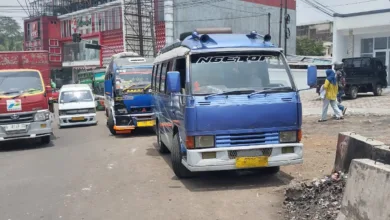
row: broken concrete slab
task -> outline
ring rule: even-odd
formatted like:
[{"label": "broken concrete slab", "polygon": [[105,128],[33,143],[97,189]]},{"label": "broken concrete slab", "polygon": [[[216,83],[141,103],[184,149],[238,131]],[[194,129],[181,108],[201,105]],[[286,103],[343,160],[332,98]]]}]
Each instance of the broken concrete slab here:
[{"label": "broken concrete slab", "polygon": [[368,159],[354,159],[351,164],[347,182],[342,201],[341,210],[336,220],[390,220],[390,215],[389,203],[390,197],[390,165],[385,164]]},{"label": "broken concrete slab", "polygon": [[372,159],[383,163],[390,164],[390,147],[386,145],[382,142],[369,138],[362,136],[353,132],[339,132],[335,161],[334,165],[333,172],[341,171],[342,172],[348,172],[350,164],[353,159],[364,159],[362,158]]}]

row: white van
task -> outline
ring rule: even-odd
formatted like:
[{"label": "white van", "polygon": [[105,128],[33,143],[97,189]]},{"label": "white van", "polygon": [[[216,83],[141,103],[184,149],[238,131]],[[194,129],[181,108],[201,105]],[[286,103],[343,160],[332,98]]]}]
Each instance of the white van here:
[{"label": "white van", "polygon": [[96,117],[96,106],[91,88],[86,84],[71,84],[62,86],[59,93],[58,103],[59,127],[71,126],[78,125],[96,125],[98,121]]}]

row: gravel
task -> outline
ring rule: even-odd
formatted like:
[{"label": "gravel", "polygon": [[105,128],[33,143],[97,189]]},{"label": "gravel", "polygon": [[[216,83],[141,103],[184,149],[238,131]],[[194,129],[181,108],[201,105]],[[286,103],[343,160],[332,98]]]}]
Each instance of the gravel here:
[{"label": "gravel", "polygon": [[346,175],[340,173],[336,173],[319,180],[317,179],[307,183],[301,183],[291,187],[286,190],[285,195],[284,207],[285,211],[285,219],[292,220],[332,220],[336,219],[341,207],[341,203],[346,182]]}]

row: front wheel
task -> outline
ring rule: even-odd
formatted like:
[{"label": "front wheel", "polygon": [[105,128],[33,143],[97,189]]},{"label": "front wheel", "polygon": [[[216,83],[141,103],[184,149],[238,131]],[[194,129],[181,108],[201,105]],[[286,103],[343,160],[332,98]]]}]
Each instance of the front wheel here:
[{"label": "front wheel", "polygon": [[276,174],[280,171],[280,167],[278,166],[274,166],[276,167],[269,167],[265,168],[265,172],[268,174],[272,175]]},{"label": "front wheel", "polygon": [[375,96],[381,96],[383,91],[382,86],[380,84],[376,84],[374,88],[374,91],[373,92]]},{"label": "front wheel", "polygon": [[114,130],[114,120],[112,114],[109,114],[107,121],[107,125],[109,130],[112,135],[117,135],[116,130]]},{"label": "front wheel", "polygon": [[41,144],[45,145],[50,143],[51,141],[51,136],[49,135],[47,136],[45,136],[41,137],[40,142],[41,140]]},{"label": "front wheel", "polygon": [[189,178],[193,176],[193,173],[188,170],[182,163],[182,154],[180,144],[179,134],[178,133],[174,135],[173,140],[171,151],[171,157],[172,167],[175,174],[178,178]]}]

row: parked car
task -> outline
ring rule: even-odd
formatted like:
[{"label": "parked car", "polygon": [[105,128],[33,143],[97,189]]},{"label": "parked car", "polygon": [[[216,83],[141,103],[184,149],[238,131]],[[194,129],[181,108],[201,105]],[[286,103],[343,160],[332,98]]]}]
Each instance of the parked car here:
[{"label": "parked car", "polygon": [[96,109],[94,97],[91,89],[88,85],[84,84],[70,84],[62,86],[59,97],[59,103],[58,107],[59,111],[59,127],[61,128],[66,126],[83,125],[95,125],[98,123],[96,115]]},{"label": "parked car", "polygon": [[[379,59],[370,57],[356,57],[354,58],[344,58],[342,61],[344,64],[343,68],[345,72],[346,85],[344,91],[347,96],[352,99],[357,98],[358,93],[365,93],[372,92],[376,96],[382,95],[382,90],[388,86],[387,77],[386,67]],[[317,77],[317,93],[319,94],[320,87],[324,84],[326,77]]]}]

